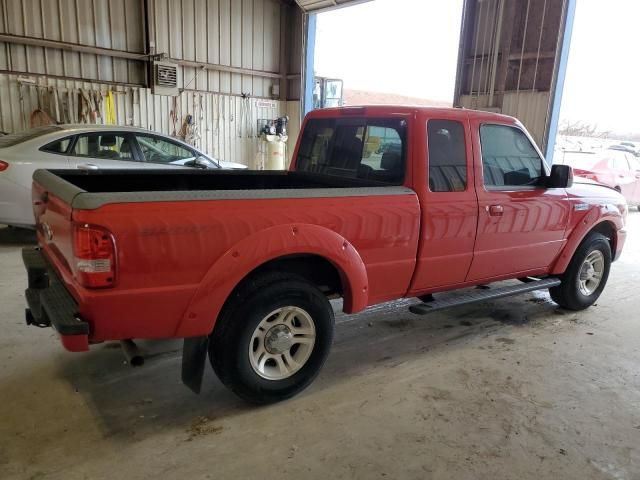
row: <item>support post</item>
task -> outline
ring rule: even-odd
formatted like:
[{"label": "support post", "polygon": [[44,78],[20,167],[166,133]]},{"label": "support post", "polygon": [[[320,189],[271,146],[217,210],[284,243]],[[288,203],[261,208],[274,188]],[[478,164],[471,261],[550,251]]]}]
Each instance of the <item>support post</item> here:
[{"label": "support post", "polygon": [[305,17],[305,48],[303,86],[303,106],[302,111],[304,116],[313,109],[314,74],[316,34],[317,18],[316,14],[307,14]]},{"label": "support post", "polygon": [[559,123],[559,119],[569,54],[577,1],[575,0],[566,0],[566,8],[564,12],[564,18],[560,25],[565,27],[561,34],[557,51],[557,56],[556,66],[552,83],[551,97],[547,122],[547,142],[545,148],[545,157],[548,163],[552,162]]}]

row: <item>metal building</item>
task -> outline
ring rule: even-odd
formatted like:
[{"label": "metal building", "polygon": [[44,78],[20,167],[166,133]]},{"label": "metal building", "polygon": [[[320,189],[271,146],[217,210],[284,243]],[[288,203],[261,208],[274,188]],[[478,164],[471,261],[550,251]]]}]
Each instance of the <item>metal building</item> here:
[{"label": "metal building", "polygon": [[575,8],[575,0],[467,0],[464,7],[454,104],[461,107],[499,112],[519,118],[525,125],[549,158],[553,149]]},{"label": "metal building", "polygon": [[[221,159],[232,158],[250,165],[255,153],[257,119],[271,119],[288,113],[294,119],[298,117],[303,12],[292,3],[273,0],[147,0],[143,1],[109,0],[41,2],[37,0],[5,0],[0,6],[0,131],[11,132],[29,128],[31,112],[43,107],[59,122],[82,122],[79,103],[81,92],[96,92],[103,97],[111,90],[115,98],[116,123],[143,127],[170,134],[178,131],[186,115],[191,115],[198,128],[197,146]],[[104,114],[97,105],[97,120],[104,122]],[[156,76],[169,74],[166,82]]]},{"label": "metal building", "polygon": [[[110,90],[117,124],[139,126],[169,134],[177,134],[188,115],[195,126],[194,144],[219,159],[252,165],[257,147],[257,120],[290,116],[290,150],[295,141],[301,117],[312,88],[316,12],[360,3],[364,0],[86,0],[3,0],[0,4],[0,131],[13,132],[30,127],[32,114],[42,108],[57,122],[81,122],[92,108],[92,121],[106,123],[105,100]],[[520,117],[542,146],[553,129],[553,115],[561,90],[563,49],[567,46],[563,33],[571,18],[575,0],[466,0],[464,9],[455,103],[466,107],[499,111]],[[88,107],[82,103],[83,94],[96,100]]]}]

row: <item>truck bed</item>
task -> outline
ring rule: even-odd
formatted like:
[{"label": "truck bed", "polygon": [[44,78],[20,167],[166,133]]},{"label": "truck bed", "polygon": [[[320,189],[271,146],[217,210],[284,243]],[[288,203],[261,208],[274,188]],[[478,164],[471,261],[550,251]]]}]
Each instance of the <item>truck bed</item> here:
[{"label": "truck bed", "polygon": [[260,198],[306,198],[340,196],[387,195],[413,193],[410,189],[399,186],[391,186],[370,180],[293,172],[267,171],[218,171],[132,170],[87,171],[69,170],[39,170],[34,173],[34,180],[47,191],[52,192],[75,209],[94,209],[110,203],[161,201],[218,200]]},{"label": "truck bed", "polygon": [[335,177],[294,172],[280,171],[236,171],[230,170],[210,171],[188,170],[183,171],[168,170],[142,170],[138,171],[124,170],[87,171],[69,170],[52,170],[58,177],[87,192],[125,192],[217,190],[282,189],[327,188],[340,188],[378,186],[385,185],[376,181],[353,178]]}]

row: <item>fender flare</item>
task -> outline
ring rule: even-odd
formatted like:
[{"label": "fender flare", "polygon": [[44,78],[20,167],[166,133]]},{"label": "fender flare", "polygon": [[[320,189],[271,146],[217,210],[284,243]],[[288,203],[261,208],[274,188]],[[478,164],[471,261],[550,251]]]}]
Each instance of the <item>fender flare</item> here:
[{"label": "fender flare", "polygon": [[[581,243],[592,230],[605,223],[609,223],[613,224],[616,238],[612,239],[617,245],[617,231],[623,228],[622,217],[618,209],[612,205],[604,205],[599,208],[591,209],[580,221],[568,238],[566,243],[557,258],[551,270],[551,274],[558,275],[565,272],[575,252]],[[614,251],[611,255],[615,255]]]},{"label": "fender flare", "polygon": [[332,263],[338,269],[344,291],[344,312],[354,313],[364,309],[368,303],[368,278],[365,265],[357,250],[342,236],[327,228],[310,224],[284,224],[258,231],[244,238],[225,252],[210,268],[201,281],[175,332],[175,337],[191,337],[208,335],[212,332],[222,307],[235,288],[254,270],[269,261],[282,257],[298,254],[308,254],[322,257]]}]

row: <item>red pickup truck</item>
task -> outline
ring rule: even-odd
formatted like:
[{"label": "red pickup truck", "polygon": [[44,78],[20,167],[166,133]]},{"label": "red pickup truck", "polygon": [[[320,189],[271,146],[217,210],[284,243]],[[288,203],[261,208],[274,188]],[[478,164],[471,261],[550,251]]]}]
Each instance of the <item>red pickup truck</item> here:
[{"label": "red pickup truck", "polygon": [[[68,351],[87,351],[91,344],[112,340],[184,338],[183,381],[198,393],[207,355],[216,373],[229,388],[250,402],[267,403],[290,397],[305,388],[318,373],[330,350],[335,317],[329,299],[342,297],[345,313],[356,313],[371,305],[405,297],[422,298],[410,310],[419,315],[451,306],[548,288],[554,301],[566,309],[579,310],[594,304],[605,286],[612,261],[620,255],[624,242],[627,207],[620,193],[586,180],[574,184],[570,167],[556,164],[551,169],[520,122],[507,116],[466,110],[380,106],[318,110],[306,117],[289,172],[37,171],[34,175],[33,198],[40,246],[22,251],[29,277],[27,323],[55,328]],[[443,298],[430,294],[510,279],[522,280]]]}]

